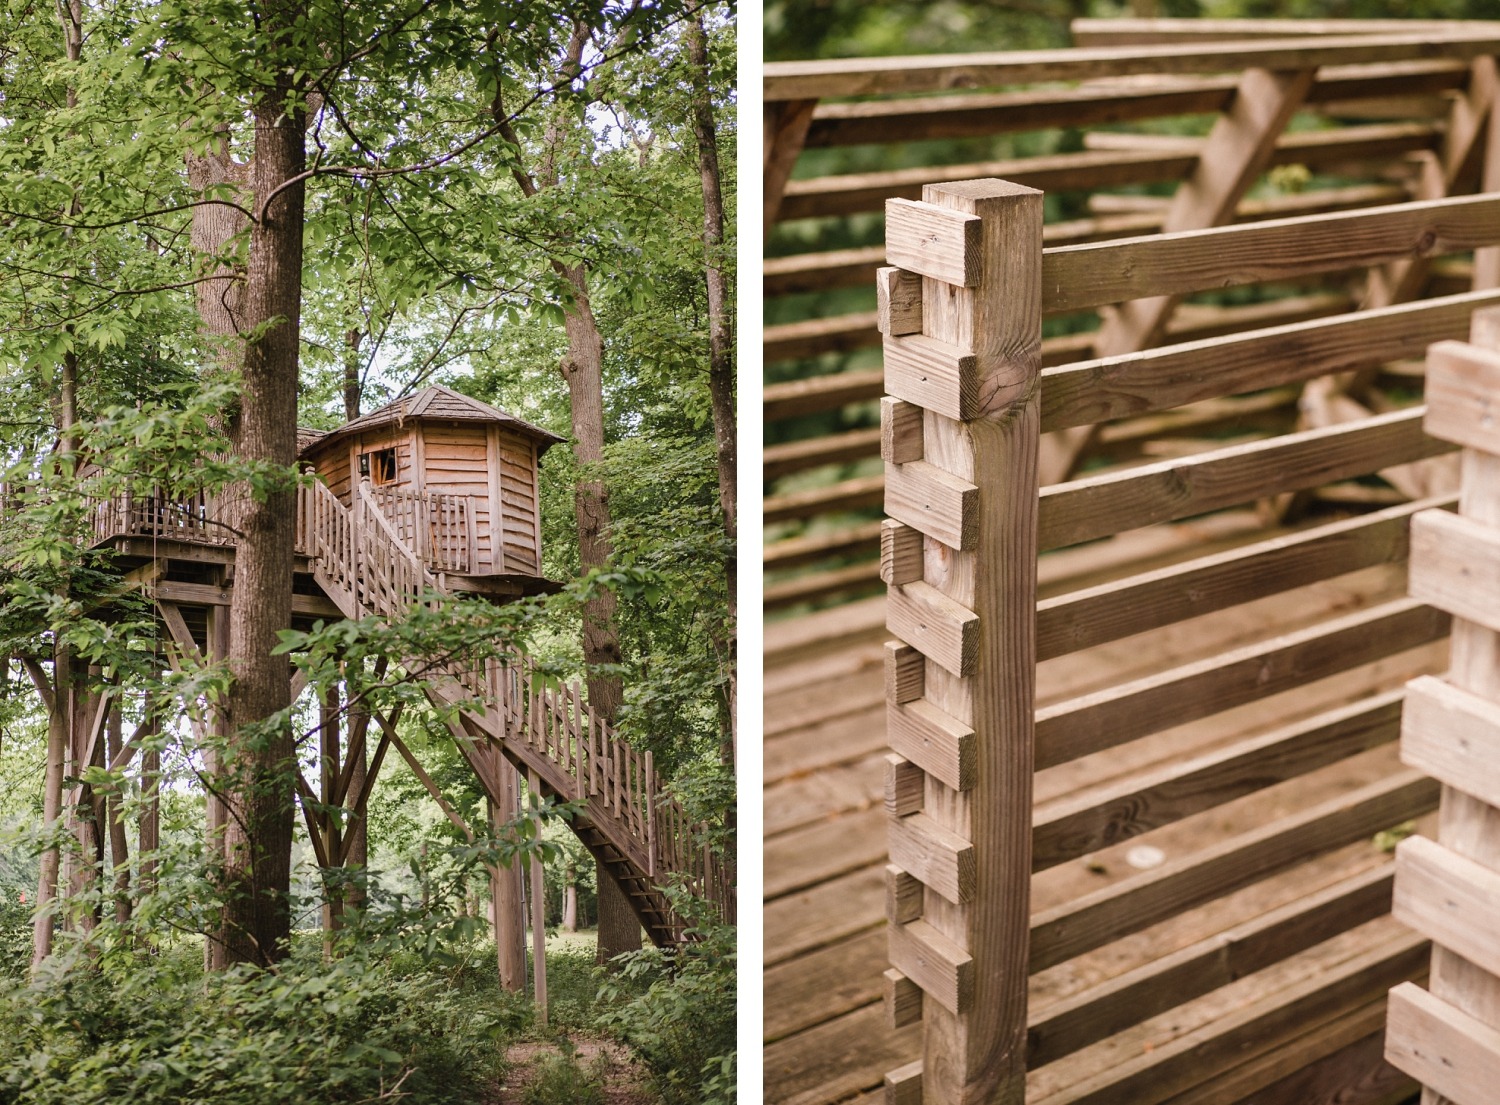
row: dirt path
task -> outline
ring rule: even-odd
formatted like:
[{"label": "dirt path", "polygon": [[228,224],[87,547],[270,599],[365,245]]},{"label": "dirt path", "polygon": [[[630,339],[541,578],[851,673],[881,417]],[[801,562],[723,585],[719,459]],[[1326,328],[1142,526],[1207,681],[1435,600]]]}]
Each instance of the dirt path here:
[{"label": "dirt path", "polygon": [[[580,1077],[574,1096],[550,1097],[545,1105],[571,1105],[574,1101],[596,1103],[600,1105],[655,1105],[656,1098],[649,1092],[646,1072],[623,1045],[605,1039],[573,1036],[574,1054]],[[502,1086],[498,1087],[491,1105],[525,1105],[526,1091],[534,1082],[548,1057],[559,1054],[562,1049],[554,1042],[527,1041],[512,1045],[507,1053],[510,1070]],[[602,1084],[602,1094],[596,1098],[588,1093],[589,1082]]]}]

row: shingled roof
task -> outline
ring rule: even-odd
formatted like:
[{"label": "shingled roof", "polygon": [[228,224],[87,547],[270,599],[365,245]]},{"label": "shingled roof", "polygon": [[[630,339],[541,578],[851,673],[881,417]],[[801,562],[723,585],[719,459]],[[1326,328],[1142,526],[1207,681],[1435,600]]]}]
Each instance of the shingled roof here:
[{"label": "shingled roof", "polygon": [[497,423],[537,442],[539,456],[553,445],[567,439],[442,385],[434,385],[388,404],[311,440],[306,436],[317,431],[299,430],[299,452],[303,454],[351,434],[390,425],[398,425],[410,419]]}]

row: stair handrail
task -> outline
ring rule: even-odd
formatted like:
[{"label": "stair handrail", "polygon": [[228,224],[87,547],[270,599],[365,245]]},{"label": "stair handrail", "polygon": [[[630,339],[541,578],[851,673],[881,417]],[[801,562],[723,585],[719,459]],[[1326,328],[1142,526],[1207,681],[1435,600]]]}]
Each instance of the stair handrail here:
[{"label": "stair handrail", "polygon": [[[508,643],[500,648],[499,664],[514,670],[519,701],[510,701],[508,682],[497,681],[498,696],[492,694],[486,677],[456,662],[444,665],[443,671],[481,701],[492,700],[515,726],[525,744],[576,781],[579,797],[588,801],[595,793],[595,761],[600,759],[601,802],[590,804],[591,816],[615,823],[620,844],[629,842],[646,857],[645,870],[651,878],[661,869],[685,877],[688,890],[716,905],[726,920],[733,920],[733,888],[726,869],[707,847],[691,843],[703,826],[691,824],[678,800],[660,789],[650,754],[639,753],[571,687],[570,695],[581,729],[575,750],[570,726],[562,740],[547,737],[549,725],[567,725],[566,706],[538,688],[539,667],[534,659]],[[349,555],[367,564],[374,559],[360,541],[386,546],[414,576],[407,598],[416,602],[424,589],[446,594],[447,590],[399,536],[363,480],[353,490],[359,514],[350,511],[321,481],[316,481],[307,508],[298,512],[306,518],[309,555],[341,561],[339,533],[315,531],[345,522],[349,538]],[[384,617],[399,615],[394,596],[382,588],[368,587],[372,608]],[[338,563],[348,581],[346,588],[359,603],[360,581],[345,563]],[[375,527],[360,526],[358,522],[373,515]]]}]

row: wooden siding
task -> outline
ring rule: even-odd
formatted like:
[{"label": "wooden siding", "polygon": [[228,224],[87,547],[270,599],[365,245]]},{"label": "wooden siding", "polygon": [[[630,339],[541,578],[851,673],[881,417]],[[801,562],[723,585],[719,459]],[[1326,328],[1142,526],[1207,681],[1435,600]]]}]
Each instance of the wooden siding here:
[{"label": "wooden siding", "polygon": [[486,441],[488,428],[482,424],[424,423],[420,428],[425,450],[424,490],[472,496],[473,511],[470,521],[473,528],[476,574],[497,571],[489,527],[491,509]]},{"label": "wooden siding", "polygon": [[540,574],[539,553],[539,510],[537,496],[537,464],[533,442],[502,429],[499,434],[500,475],[503,506],[503,531],[504,553],[507,570]]}]

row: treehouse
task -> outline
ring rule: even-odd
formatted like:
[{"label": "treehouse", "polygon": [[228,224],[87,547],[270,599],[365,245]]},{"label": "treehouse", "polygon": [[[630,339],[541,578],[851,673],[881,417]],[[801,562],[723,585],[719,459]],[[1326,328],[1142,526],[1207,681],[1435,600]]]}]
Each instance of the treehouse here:
[{"label": "treehouse", "polygon": [[300,431],[300,457],[349,509],[363,486],[402,540],[433,572],[473,578],[456,585],[498,594],[508,586],[523,594],[548,588],[541,574],[541,525],[538,491],[538,465],[545,451],[564,438],[447,388],[435,385],[362,416],[326,434]]},{"label": "treehouse", "polygon": [[[538,465],[546,450],[564,438],[452,390],[435,385],[327,432],[299,430],[299,461],[318,478],[297,488],[293,625],[345,617],[398,619],[433,593],[472,593],[498,603],[558,588],[542,576]],[[541,677],[529,656],[508,646],[486,657],[386,656],[441,709],[453,739],[496,810],[517,813],[516,772],[527,780],[531,793],[580,804],[570,827],[623,891],[652,940],[665,946],[683,939],[684,924],[660,888],[671,879],[713,902],[722,916],[733,918],[733,874],[699,842],[704,832],[662,788],[650,754],[632,748],[590,707],[578,685]],[[163,660],[179,667],[197,657],[220,660],[228,651],[235,554],[234,506],[202,493],[185,497],[123,495],[94,504],[93,543],[113,550],[124,581],[154,601],[166,645]],[[306,786],[298,793],[321,866],[341,867],[349,856],[341,824],[359,816],[388,746],[395,746],[446,813],[471,840],[482,831],[466,824],[405,746],[396,727],[399,712],[374,718],[382,732],[363,782],[353,785],[354,765],[366,752],[363,730],[342,734],[336,710],[323,726],[326,774],[320,796]],[[74,751],[80,763],[101,753],[86,741]]]}]

